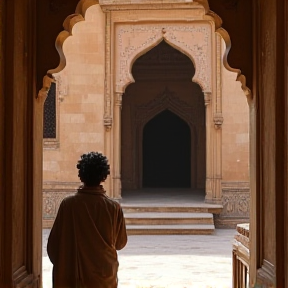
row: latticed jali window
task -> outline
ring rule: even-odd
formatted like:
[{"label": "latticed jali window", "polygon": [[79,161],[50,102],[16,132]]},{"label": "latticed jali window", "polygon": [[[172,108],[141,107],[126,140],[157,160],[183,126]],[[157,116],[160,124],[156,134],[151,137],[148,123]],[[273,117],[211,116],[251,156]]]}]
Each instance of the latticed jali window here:
[{"label": "latticed jali window", "polygon": [[52,83],[45,102],[44,105],[44,112],[43,127],[44,125],[43,132],[43,137],[46,138],[56,138],[56,84]]}]

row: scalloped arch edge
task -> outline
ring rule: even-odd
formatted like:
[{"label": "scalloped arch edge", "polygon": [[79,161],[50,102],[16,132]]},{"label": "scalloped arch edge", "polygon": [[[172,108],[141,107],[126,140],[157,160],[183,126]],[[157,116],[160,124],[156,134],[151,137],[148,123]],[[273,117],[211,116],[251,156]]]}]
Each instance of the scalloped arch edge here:
[{"label": "scalloped arch edge", "polygon": [[240,82],[241,83],[241,87],[244,93],[247,98],[248,102],[252,99],[252,93],[250,89],[246,86],[246,77],[242,74],[240,69],[233,68],[229,65],[228,60],[228,55],[231,48],[231,41],[230,37],[228,33],[224,28],[220,27],[215,31],[215,32],[219,34],[224,41],[225,43],[226,48],[223,57],[223,64],[225,68],[229,71],[236,73],[237,73],[237,76],[235,80]]},{"label": "scalloped arch edge", "polygon": [[85,20],[85,16],[88,9],[89,8],[94,5],[99,4],[99,0],[81,0],[77,5],[75,13],[68,16],[66,18],[63,23],[63,26],[64,30],[59,33],[57,37],[55,42],[55,46],[60,58],[58,66],[56,68],[48,70],[47,73],[52,75],[58,73],[64,69],[66,65],[66,58],[63,51],[63,47],[64,43],[68,37],[73,35],[72,32],[74,26],[78,23]]},{"label": "scalloped arch edge", "polygon": [[[39,96],[42,92],[48,93],[47,87],[45,87],[45,83],[50,80],[45,80],[46,78],[51,79],[51,75],[58,73],[64,69],[66,65],[66,58],[63,51],[63,47],[64,43],[69,36],[72,36],[72,30],[74,26],[79,22],[85,20],[85,16],[88,9],[89,8],[94,5],[99,4],[99,0],[80,0],[77,6],[74,14],[70,15],[64,20],[63,25],[64,30],[59,33],[57,37],[55,42],[55,46],[60,58],[59,64],[56,68],[48,70],[46,75],[43,79],[43,85],[42,89],[38,92]],[[236,69],[231,67],[228,62],[227,58],[229,52],[231,48],[231,42],[230,37],[228,33],[225,29],[221,27],[222,21],[220,17],[215,13],[209,9],[209,5],[207,0],[194,0],[205,8],[206,14],[214,18],[215,26],[216,30],[215,32],[220,34],[224,41],[226,45],[226,49],[223,58],[223,62],[224,66],[227,70],[232,72],[237,73],[236,81],[238,81],[241,83],[241,87],[245,94],[248,100],[252,100],[252,94],[250,89],[246,85],[246,77],[242,74],[240,69]],[[131,78],[133,84],[133,77]],[[51,80],[49,86],[51,85]]]}]

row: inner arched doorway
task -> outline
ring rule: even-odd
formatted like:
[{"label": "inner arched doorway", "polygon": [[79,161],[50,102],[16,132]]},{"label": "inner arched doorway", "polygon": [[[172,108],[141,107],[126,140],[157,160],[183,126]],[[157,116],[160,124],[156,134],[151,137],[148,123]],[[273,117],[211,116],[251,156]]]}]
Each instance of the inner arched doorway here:
[{"label": "inner arched doorway", "polygon": [[[137,59],[132,68],[132,72],[135,82],[127,87],[122,100],[121,123],[121,173],[122,191],[135,190],[148,187],[167,188],[183,188],[202,189],[204,196],[206,173],[206,137],[205,114],[204,95],[199,85],[191,81],[195,73],[195,69],[191,60],[185,55],[172,47],[163,40],[161,43]],[[175,125],[175,135],[171,136],[171,131]],[[175,170],[168,168],[172,165],[177,166]],[[170,158],[166,156],[171,149]],[[159,162],[153,162],[156,158]],[[178,173],[176,177],[173,173]]]},{"label": "inner arched doorway", "polygon": [[172,187],[191,188],[191,135],[189,126],[180,118],[169,110],[164,110],[148,122],[143,129],[143,187],[161,187]]}]

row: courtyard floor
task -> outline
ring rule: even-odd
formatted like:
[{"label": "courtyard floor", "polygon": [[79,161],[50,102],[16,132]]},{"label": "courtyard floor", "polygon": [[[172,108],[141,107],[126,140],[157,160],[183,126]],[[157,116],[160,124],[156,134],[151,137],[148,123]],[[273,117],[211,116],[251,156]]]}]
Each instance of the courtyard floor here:
[{"label": "courtyard floor", "polygon": [[[120,265],[118,273],[119,283],[118,288],[211,288],[232,288],[232,245],[235,229],[216,229],[214,235],[160,235],[150,236],[141,235],[129,236],[127,245],[123,250],[118,252]],[[43,231],[43,288],[52,288],[52,265],[48,258],[46,250],[47,240],[50,230],[45,228]]]}]

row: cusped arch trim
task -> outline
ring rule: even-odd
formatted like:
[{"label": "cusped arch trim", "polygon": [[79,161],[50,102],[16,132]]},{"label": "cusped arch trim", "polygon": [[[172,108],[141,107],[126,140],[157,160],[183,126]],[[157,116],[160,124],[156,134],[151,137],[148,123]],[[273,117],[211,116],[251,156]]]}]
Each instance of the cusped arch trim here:
[{"label": "cusped arch trim", "polygon": [[75,14],[70,15],[64,20],[63,25],[64,30],[59,33],[56,39],[55,45],[59,55],[60,59],[59,65],[56,68],[48,70],[48,72],[46,73],[53,75],[54,73],[58,73],[64,69],[66,65],[66,58],[63,51],[63,46],[65,41],[68,37],[73,35],[72,32],[74,26],[78,23],[82,21],[85,21],[85,16],[88,9],[89,8],[94,5],[98,4],[100,2],[97,0],[81,0],[78,4],[75,11]]},{"label": "cusped arch trim", "polygon": [[[163,37],[159,37],[161,38],[155,40],[150,43],[150,46],[146,47],[137,54],[132,57],[129,67],[129,69],[125,78],[120,80],[118,85],[116,86],[120,87],[121,92],[123,93],[130,84],[135,83],[135,80],[132,73],[132,68],[137,59],[151,50],[161,43],[163,41]],[[124,85],[121,85],[122,84]],[[116,89],[117,91],[117,88]]]},{"label": "cusped arch trim", "polygon": [[[135,54],[134,57],[131,61],[130,67],[129,68],[128,77],[126,78],[126,82],[123,87],[123,93],[125,90],[130,84],[135,83],[135,80],[132,73],[132,68],[137,59],[146,53],[154,48],[158,45],[163,41],[164,41],[169,45],[175,49],[181,52],[189,58],[193,65],[195,69],[195,72],[192,78],[192,81],[199,85],[203,91],[205,88],[199,76],[199,72],[197,75],[198,70],[196,68],[196,64],[194,59],[192,55],[188,53],[185,49],[182,49],[174,43],[163,35],[163,36],[155,41],[155,43],[151,43],[151,46],[148,47],[139,52],[136,56]],[[161,33],[165,34],[166,33],[165,28],[163,28]]]},{"label": "cusped arch trim", "polygon": [[[148,24],[144,26],[140,24],[130,25],[120,25],[117,28],[117,38],[120,44],[116,48],[116,53],[119,57],[115,64],[116,66],[116,70],[115,93],[123,93],[128,85],[135,82],[135,81],[131,72],[133,65],[138,58],[159,44],[163,40],[171,46],[186,55],[192,62],[195,68],[195,73],[192,80],[200,86],[203,92],[211,93],[212,89],[212,73],[210,68],[211,64],[211,46],[209,42],[211,38],[212,28],[211,23],[207,21],[198,21],[194,23],[179,23],[172,24],[166,23]],[[204,34],[202,47],[198,45],[196,38],[193,33],[197,33],[200,31]],[[137,36],[130,39],[128,35],[137,35]],[[121,44],[126,42],[126,46]]]},{"label": "cusped arch trim", "polygon": [[48,70],[46,75],[43,78],[43,84],[42,88],[38,91],[38,97],[42,96],[46,97],[51,85],[53,81],[53,74],[58,73],[64,69],[66,65],[66,59],[65,55],[63,51],[63,46],[65,41],[68,37],[73,35],[72,32],[73,27],[78,23],[85,20],[85,16],[88,9],[89,8],[94,5],[99,4],[99,0],[80,0],[75,10],[75,14],[71,14],[64,20],[63,25],[64,30],[59,33],[56,39],[55,44],[56,49],[59,55],[59,63],[57,67],[53,69]]},{"label": "cusped arch trim", "polygon": [[224,28],[221,27],[216,30],[216,31],[221,37],[224,40],[226,49],[225,49],[223,57],[223,64],[225,68],[229,71],[233,72],[237,74],[236,81],[238,81],[241,83],[241,87],[243,91],[244,92],[248,102],[252,100],[252,94],[251,90],[247,87],[246,82],[246,77],[242,74],[240,69],[233,68],[229,65],[228,60],[228,55],[231,48],[231,40],[229,34]]}]

